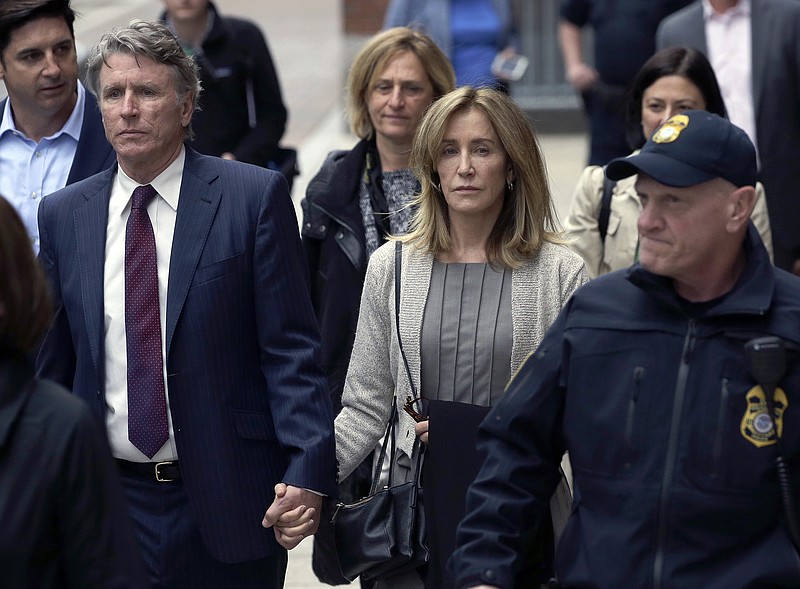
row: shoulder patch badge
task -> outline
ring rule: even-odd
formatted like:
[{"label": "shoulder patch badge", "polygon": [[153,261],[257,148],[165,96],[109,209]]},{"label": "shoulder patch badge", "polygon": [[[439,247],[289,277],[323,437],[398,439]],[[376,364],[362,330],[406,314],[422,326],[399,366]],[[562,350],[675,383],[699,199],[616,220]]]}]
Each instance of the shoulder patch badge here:
[{"label": "shoulder patch badge", "polygon": [[740,430],[744,438],[757,447],[762,447],[775,444],[777,440],[775,433],[776,428],[778,437],[782,436],[782,416],[788,404],[788,399],[782,388],[776,388],[774,399],[774,405],[776,416],[776,424],[773,425],[773,420],[769,413],[764,392],[761,387],[757,385],[750,389],[746,396],[747,406],[741,422]]},{"label": "shoulder patch badge", "polygon": [[651,139],[656,143],[669,143],[675,141],[680,135],[684,128],[688,127],[689,119],[686,115],[679,114],[672,117],[663,124],[656,132]]}]

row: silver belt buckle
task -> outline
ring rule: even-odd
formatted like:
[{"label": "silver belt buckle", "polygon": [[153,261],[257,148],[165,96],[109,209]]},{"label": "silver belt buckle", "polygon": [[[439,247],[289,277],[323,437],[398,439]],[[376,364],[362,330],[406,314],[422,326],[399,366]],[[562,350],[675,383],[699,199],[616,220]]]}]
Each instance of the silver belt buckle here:
[{"label": "silver belt buckle", "polygon": [[161,475],[160,470],[161,466],[169,465],[173,465],[175,461],[164,461],[156,463],[154,468],[156,480],[159,482],[173,482],[175,479],[165,477]]}]

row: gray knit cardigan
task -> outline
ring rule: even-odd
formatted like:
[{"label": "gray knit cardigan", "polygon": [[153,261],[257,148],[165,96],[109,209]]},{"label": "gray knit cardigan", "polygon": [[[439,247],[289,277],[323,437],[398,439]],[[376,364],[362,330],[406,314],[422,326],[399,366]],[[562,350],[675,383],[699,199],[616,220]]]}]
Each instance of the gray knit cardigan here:
[{"label": "gray knit cardigan", "polygon": [[[395,243],[390,241],[379,248],[370,258],[365,279],[354,346],[344,387],[342,400],[343,408],[335,421],[336,444],[340,479],[345,478],[375,447],[384,434],[391,411],[392,395],[396,396],[399,410],[412,391],[398,347],[395,318],[394,268]],[[512,272],[512,304],[513,338],[510,373],[515,373],[528,355],[534,351],[572,293],[587,280],[582,259],[566,247],[545,242],[539,252],[529,261]],[[407,244],[403,249],[401,284],[401,310],[400,331],[412,378],[418,391],[420,379],[420,346],[422,323],[433,264],[433,255]],[[410,457],[415,436],[413,420],[401,409],[397,447]]]}]

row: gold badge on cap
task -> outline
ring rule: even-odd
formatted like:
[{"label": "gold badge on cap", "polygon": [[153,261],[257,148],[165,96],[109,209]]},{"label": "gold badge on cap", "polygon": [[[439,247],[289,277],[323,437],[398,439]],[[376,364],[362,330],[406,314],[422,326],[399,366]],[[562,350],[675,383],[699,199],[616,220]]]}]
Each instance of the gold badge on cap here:
[{"label": "gold badge on cap", "polygon": [[669,143],[675,141],[679,136],[684,128],[688,127],[689,121],[689,117],[685,115],[680,114],[672,117],[665,122],[655,133],[652,138],[655,143]]},{"label": "gold badge on cap", "polygon": [[788,404],[787,396],[781,388],[776,389],[774,397],[775,425],[769,413],[765,393],[758,385],[749,390],[746,396],[747,406],[740,427],[742,436],[758,448],[775,444],[778,437],[782,437],[782,416]]}]

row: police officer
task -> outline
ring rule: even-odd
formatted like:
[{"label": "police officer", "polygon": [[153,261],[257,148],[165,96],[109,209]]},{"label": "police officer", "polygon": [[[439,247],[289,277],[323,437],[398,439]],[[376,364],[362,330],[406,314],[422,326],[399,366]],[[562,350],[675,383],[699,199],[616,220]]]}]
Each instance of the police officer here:
[{"label": "police officer", "polygon": [[[699,587],[710,589],[800,587],[800,559],[791,539],[799,524],[792,514],[797,495],[785,471],[779,476],[775,461],[781,456],[792,473],[800,470],[800,403],[800,367],[779,353],[800,346],[800,279],[773,267],[749,217],[755,198],[756,154],[747,134],[724,119],[703,111],[687,111],[666,121],[637,155],[611,161],[606,171],[613,180],[639,173],[636,188],[642,199],[639,264],[596,279],[577,291],[535,354],[521,368],[482,426],[480,447],[488,456],[468,495],[466,517],[459,530],[459,548],[449,563],[461,587],[510,587],[523,541],[542,519],[557,483],[559,458],[568,449],[574,476],[574,506],[556,552],[556,572],[562,588]],[[748,341],[757,363],[763,350],[777,352],[765,377],[750,361]],[[753,338],[768,338],[769,346],[752,344]]]}]

